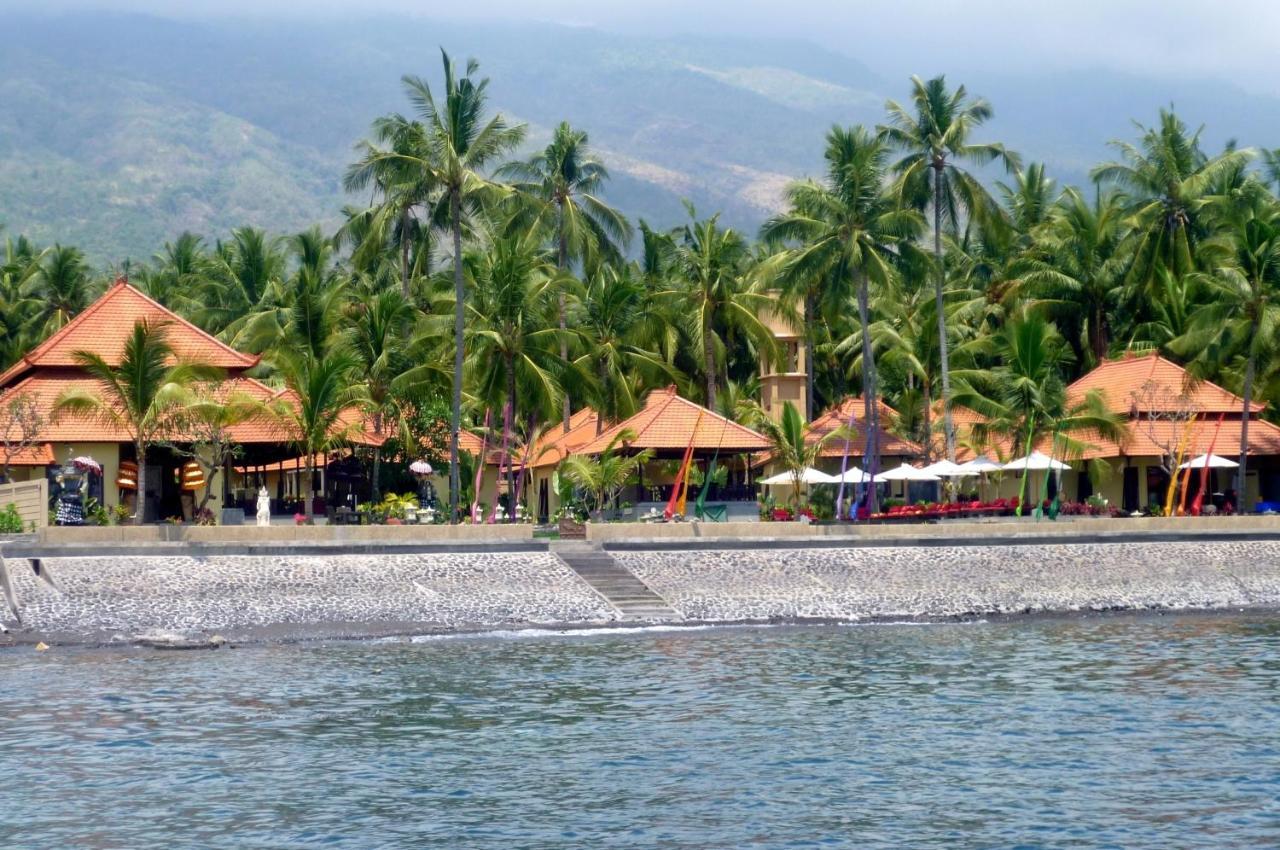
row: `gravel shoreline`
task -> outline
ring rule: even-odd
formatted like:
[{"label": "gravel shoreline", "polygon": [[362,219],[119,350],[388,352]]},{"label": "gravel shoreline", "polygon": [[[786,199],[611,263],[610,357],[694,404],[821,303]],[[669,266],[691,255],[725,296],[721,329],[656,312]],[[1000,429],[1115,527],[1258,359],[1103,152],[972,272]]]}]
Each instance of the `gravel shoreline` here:
[{"label": "gravel shoreline", "polygon": [[[46,559],[56,590],[34,575],[23,560],[10,560],[8,566],[24,619],[20,626],[5,609],[0,646],[31,643],[194,647],[239,643],[371,638],[531,629],[562,630],[634,626],[551,552],[366,555],[87,557]],[[1280,608],[1280,540],[1279,541],[1127,542],[928,547],[820,548],[611,552],[614,558],[662,597],[680,616],[663,622],[678,626],[952,621],[1122,611],[1271,611]]]}]

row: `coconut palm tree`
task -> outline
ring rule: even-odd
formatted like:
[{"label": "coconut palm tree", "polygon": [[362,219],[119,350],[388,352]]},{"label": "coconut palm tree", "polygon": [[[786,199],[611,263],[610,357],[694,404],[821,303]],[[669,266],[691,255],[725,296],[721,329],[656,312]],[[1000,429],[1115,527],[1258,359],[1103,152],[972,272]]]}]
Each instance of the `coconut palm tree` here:
[{"label": "coconut palm tree", "polygon": [[138,503],[134,517],[135,525],[147,522],[146,484],[148,447],[172,428],[176,415],[187,396],[187,389],[193,382],[219,380],[221,371],[205,365],[176,362],[174,352],[168,341],[166,324],[140,320],[134,326],[125,343],[118,365],[113,365],[95,352],[77,351],[72,354],[77,366],[96,383],[96,391],[81,389],[67,391],[56,400],[52,414],[56,418],[66,414],[89,416],[108,426],[127,432],[133,440],[138,468]]},{"label": "coconut palm tree", "polygon": [[[1068,341],[1084,363],[1096,364],[1106,357],[1113,337],[1113,316],[1121,295],[1129,257],[1121,247],[1125,234],[1125,198],[1114,192],[1099,193],[1091,204],[1076,188],[1068,188],[1062,195],[1053,210],[1047,223],[1037,234],[1037,256],[1026,259],[1022,276],[1026,294],[1062,327],[1072,329]],[[1086,350],[1090,359],[1083,360]]]},{"label": "coconut palm tree", "polygon": [[634,414],[645,391],[676,378],[675,370],[657,351],[657,340],[653,338],[654,325],[648,321],[649,299],[644,282],[638,278],[632,265],[607,264],[599,267],[587,280],[570,311],[573,326],[581,341],[582,354],[575,361],[579,368],[595,376],[597,383],[597,432],[602,431],[606,421],[619,421]]},{"label": "coconut palm tree", "polygon": [[[384,435],[384,424],[394,405],[395,390],[405,383],[409,363],[406,353],[407,339],[402,330],[415,319],[416,312],[400,291],[388,289],[371,296],[368,300],[356,305],[355,315],[344,332],[348,349],[357,361],[357,372],[361,377],[374,436],[380,438]],[[371,488],[373,502],[380,499],[381,444],[374,447]]]},{"label": "coconut palm tree", "polygon": [[58,244],[48,253],[40,267],[39,272],[28,281],[28,293],[42,302],[42,308],[37,320],[40,324],[42,338],[51,334],[65,325],[94,300],[96,288],[90,278],[89,267],[82,252],[77,248]]},{"label": "coconut palm tree", "polygon": [[553,304],[565,278],[558,274],[537,233],[526,231],[496,236],[484,251],[471,253],[466,260],[474,288],[468,306],[468,335],[474,372],[478,374],[478,393],[483,399],[501,399],[503,411],[502,457],[507,471],[508,493],[515,497],[514,469],[509,456],[518,403],[528,417],[546,421],[554,412],[563,394],[563,376],[567,365],[558,355],[561,332],[557,328]]},{"label": "coconut palm tree", "polygon": [[885,190],[887,147],[881,139],[861,127],[835,128],[828,133],[826,154],[828,176],[825,186],[809,181],[791,185],[787,195],[789,212],[765,224],[765,238],[798,244],[784,267],[783,277],[830,280],[839,294],[829,310],[845,309],[856,298],[862,353],[863,396],[866,404],[867,438],[866,458],[879,457],[874,444],[877,432],[878,392],[872,344],[870,307],[871,285],[881,288],[888,285],[896,252],[912,250],[906,242],[923,228],[923,219],[917,211],[901,208]]},{"label": "coconut palm tree", "polygon": [[1137,125],[1142,134],[1139,143],[1112,142],[1121,154],[1121,161],[1105,163],[1092,170],[1094,181],[1115,183],[1126,191],[1135,239],[1128,280],[1132,288],[1131,307],[1140,314],[1157,279],[1155,270],[1163,265],[1179,276],[1195,271],[1197,246],[1208,234],[1200,213],[1206,198],[1226,174],[1238,174],[1252,156],[1252,151],[1230,149],[1214,157],[1207,156],[1200,147],[1201,130],[1191,133],[1178,116],[1170,110],[1161,110],[1158,127]]},{"label": "coconut palm tree", "polygon": [[932,208],[936,281],[935,298],[939,333],[943,405],[947,458],[955,461],[955,434],[951,417],[950,367],[943,292],[946,276],[942,244],[943,226],[955,233],[963,216],[978,218],[992,214],[993,201],[977,177],[962,168],[960,162],[982,165],[1000,161],[1010,173],[1018,169],[1018,157],[997,143],[975,143],[970,140],[972,132],[992,117],[993,110],[983,98],[970,99],[964,85],[950,92],[942,75],[926,81],[912,76],[912,112],[893,101],[888,101],[889,123],[878,128],[888,144],[906,153],[895,165],[900,200],[919,209]]},{"label": "coconut palm tree", "polygon": [[1056,446],[1063,457],[1077,457],[1089,447],[1088,434],[1118,441],[1123,435],[1121,419],[1107,410],[1103,397],[1095,392],[1079,400],[1069,400],[1063,375],[1063,366],[1068,350],[1054,325],[1035,311],[1013,317],[1001,330],[981,341],[994,368],[957,370],[956,402],[979,413],[986,421],[971,426],[975,439],[982,443],[991,434],[1007,437],[1015,444],[1026,438],[1026,453],[1032,451],[1039,438],[1046,433],[1055,435]]},{"label": "coconut palm tree", "polygon": [[791,476],[791,496],[793,507],[798,507],[803,475],[806,469],[815,467],[824,450],[831,441],[845,439],[848,432],[845,428],[834,429],[815,439],[809,439],[806,422],[794,404],[789,401],[783,403],[781,416],[777,420],[753,400],[743,400],[738,410],[739,419],[755,429],[770,442],[769,456],[771,462],[779,466]]},{"label": "coconut palm tree", "polygon": [[[587,132],[573,129],[566,121],[556,127],[546,148],[526,161],[508,164],[498,171],[498,176],[513,180],[523,202],[527,227],[544,227],[554,234],[557,268],[564,274],[573,260],[615,259],[631,238],[631,227],[624,215],[601,200],[599,193],[608,177],[607,169],[590,151]],[[561,359],[568,360],[566,295],[562,290],[559,302],[559,325],[562,335]],[[565,393],[562,406],[562,429],[568,431],[572,405],[569,394]]]},{"label": "coconut palm tree", "polygon": [[304,514],[309,525],[314,520],[314,464],[312,459],[347,441],[351,427],[343,421],[350,410],[367,402],[366,386],[358,379],[359,360],[347,350],[336,346],[318,356],[307,349],[287,349],[277,355],[277,367],[287,392],[285,397],[274,407],[274,414],[296,447],[307,460],[306,491]]},{"label": "coconut palm tree", "polygon": [[438,186],[452,239],[454,296],[454,374],[450,468],[450,510],[452,521],[458,522],[460,485],[458,462],[458,443],[462,412],[462,386],[465,354],[464,327],[466,290],[464,284],[462,238],[467,219],[505,193],[503,189],[484,176],[483,170],[497,158],[517,147],[524,138],[524,125],[510,126],[500,113],[484,121],[488,79],[474,79],[479,64],[469,59],[465,74],[460,78],[450,57],[442,50],[444,74],[443,101],[437,101],[427,83],[418,77],[404,76],[404,87],[424,126],[429,148],[421,152],[388,151],[383,158],[423,172]]},{"label": "coconut palm tree", "polygon": [[737,231],[718,227],[719,214],[699,221],[693,206],[685,204],[692,222],[674,231],[670,272],[672,277],[662,295],[676,315],[682,316],[684,333],[699,361],[705,388],[705,404],[715,409],[717,389],[727,371],[728,356],[727,341],[730,334],[738,335],[754,348],[759,357],[770,359],[777,357],[777,346],[773,335],[760,318],[767,311],[778,307],[775,300],[751,279],[749,272],[749,252],[745,241]]},{"label": "coconut palm tree", "polygon": [[398,248],[401,292],[406,301],[411,298],[411,282],[414,270],[414,247],[425,268],[429,260],[432,217],[438,213],[439,188],[435,169],[422,165],[434,161],[434,148],[426,126],[396,113],[375,120],[372,130],[375,140],[386,147],[381,148],[369,141],[363,141],[356,146],[362,157],[350,166],[344,176],[344,189],[349,192],[361,191],[373,184],[382,201],[366,210],[367,215],[352,218],[347,224],[359,223],[359,227],[344,226],[338,236],[352,239],[355,244],[353,263],[366,266],[389,245]]},{"label": "coconut palm tree", "polygon": [[653,451],[648,449],[632,454],[618,451],[619,446],[635,439],[636,435],[632,429],[623,429],[612,437],[606,447],[598,456],[575,454],[562,459],[559,470],[560,474],[576,486],[593,493],[597,510],[602,512],[616,501],[618,496],[642,467],[652,459]]},{"label": "coconut palm tree", "polygon": [[173,242],[166,242],[163,250],[154,254],[152,267],[141,269],[138,276],[139,288],[159,303],[184,315],[193,315],[198,311],[210,289],[215,268],[206,251],[202,239],[193,233],[184,232]]},{"label": "coconut palm tree", "polygon": [[1260,362],[1269,361],[1277,352],[1277,334],[1280,330],[1280,258],[1280,205],[1257,183],[1247,201],[1214,211],[1218,232],[1203,244],[1202,251],[1212,272],[1202,277],[1209,297],[1197,310],[1188,333],[1171,344],[1175,351],[1187,357],[1212,357],[1222,362],[1232,357],[1244,358],[1241,430],[1236,492],[1244,499],[1247,468],[1248,433],[1255,379]]}]

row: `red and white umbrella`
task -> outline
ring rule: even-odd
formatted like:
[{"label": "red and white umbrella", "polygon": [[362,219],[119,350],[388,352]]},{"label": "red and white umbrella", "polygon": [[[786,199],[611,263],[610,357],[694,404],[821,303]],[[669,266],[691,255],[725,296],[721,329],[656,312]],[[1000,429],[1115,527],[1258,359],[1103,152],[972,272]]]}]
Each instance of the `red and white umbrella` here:
[{"label": "red and white umbrella", "polygon": [[430,476],[433,472],[433,468],[426,460],[416,460],[410,464],[409,469],[414,475],[421,476]]}]

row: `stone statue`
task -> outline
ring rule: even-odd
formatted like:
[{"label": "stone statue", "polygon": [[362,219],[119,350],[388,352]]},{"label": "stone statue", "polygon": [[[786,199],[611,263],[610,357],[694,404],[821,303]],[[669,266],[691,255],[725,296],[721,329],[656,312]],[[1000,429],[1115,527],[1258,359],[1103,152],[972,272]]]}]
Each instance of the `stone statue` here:
[{"label": "stone statue", "polygon": [[270,525],[270,496],[265,486],[261,486],[258,492],[256,517],[257,521],[256,526],[265,527]]}]

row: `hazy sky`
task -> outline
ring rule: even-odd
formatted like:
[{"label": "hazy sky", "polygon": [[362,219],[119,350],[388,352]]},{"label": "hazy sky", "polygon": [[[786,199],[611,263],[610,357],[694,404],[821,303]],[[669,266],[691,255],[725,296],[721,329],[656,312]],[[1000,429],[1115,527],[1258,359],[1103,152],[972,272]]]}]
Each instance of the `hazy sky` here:
[{"label": "hazy sky", "polygon": [[[469,0],[464,4],[411,0],[57,0],[41,0],[40,9],[101,8],[158,13],[169,16],[277,13],[359,15],[375,12],[412,14],[427,17],[535,19],[629,31],[720,33],[739,35],[788,35],[817,41],[861,59],[882,73],[898,74],[910,70],[968,69],[1018,70],[1032,65],[1060,69],[1101,67],[1161,75],[1212,76],[1230,79],[1252,90],[1276,91],[1280,77],[1280,3],[1275,0],[1235,0],[1232,4],[1202,0],[817,0],[505,0]],[[0,8],[32,10],[32,0],[0,0]]]}]

